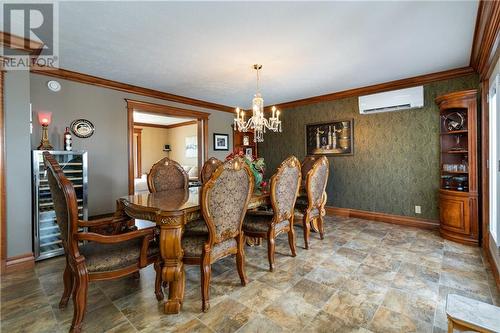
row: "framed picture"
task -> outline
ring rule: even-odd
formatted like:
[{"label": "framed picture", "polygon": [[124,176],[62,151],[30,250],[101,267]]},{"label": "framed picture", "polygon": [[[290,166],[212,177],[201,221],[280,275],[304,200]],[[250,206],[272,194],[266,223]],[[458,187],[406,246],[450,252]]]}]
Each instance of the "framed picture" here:
[{"label": "framed picture", "polygon": [[320,155],[341,156],[354,155],[353,133],[354,131],[353,124],[353,119],[348,120],[343,120],[319,123],[307,124],[305,129],[306,137],[305,139],[306,155]]},{"label": "framed picture", "polygon": [[214,133],[213,136],[214,150],[217,151],[228,151],[229,149],[229,135],[227,134]]},{"label": "framed picture", "polygon": [[253,156],[253,152],[252,148],[246,148],[245,151],[245,155],[249,157],[252,157]]},{"label": "framed picture", "polygon": [[194,158],[198,156],[197,145],[197,136],[191,136],[185,138],[185,145],[186,143],[185,154],[186,158]]}]

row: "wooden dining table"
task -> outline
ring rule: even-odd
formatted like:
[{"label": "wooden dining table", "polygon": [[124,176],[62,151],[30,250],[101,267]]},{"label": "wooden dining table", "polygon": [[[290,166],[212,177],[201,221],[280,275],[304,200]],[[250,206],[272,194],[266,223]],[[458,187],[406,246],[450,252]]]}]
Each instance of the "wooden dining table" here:
[{"label": "wooden dining table", "polygon": [[[138,194],[121,197],[117,201],[117,216],[152,221],[159,227],[159,241],[160,253],[163,263],[161,279],[169,285],[169,297],[164,303],[164,313],[169,314],[179,313],[183,301],[185,282],[183,259],[183,253],[181,241],[185,224],[202,217],[200,204],[201,194],[201,187],[192,187],[187,190],[183,189],[162,192]],[[255,191],[252,196],[249,203],[248,209],[254,209],[270,203],[269,193],[265,191]]]}]

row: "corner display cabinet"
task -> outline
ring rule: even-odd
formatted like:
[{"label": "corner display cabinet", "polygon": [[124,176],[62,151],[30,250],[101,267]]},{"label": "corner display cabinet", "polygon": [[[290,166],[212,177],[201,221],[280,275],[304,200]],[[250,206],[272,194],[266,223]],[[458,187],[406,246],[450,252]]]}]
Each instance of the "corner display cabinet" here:
[{"label": "corner display cabinet", "polygon": [[468,90],[446,94],[435,99],[440,111],[440,164],[441,168],[440,177],[439,202],[440,216],[440,235],[446,239],[470,245],[478,245],[479,232],[478,217],[478,162],[477,139],[477,90]]},{"label": "corner display cabinet", "polygon": [[[64,254],[60,231],[57,223],[52,199],[48,182],[47,175],[43,160],[43,150],[36,150],[32,152],[33,188],[33,226],[35,259],[40,260]],[[87,166],[87,152],[83,151],[78,152],[74,151],[50,151],[60,165],[65,175],[73,184],[77,197],[79,218],[85,221],[88,217],[87,200],[88,169]]]}]

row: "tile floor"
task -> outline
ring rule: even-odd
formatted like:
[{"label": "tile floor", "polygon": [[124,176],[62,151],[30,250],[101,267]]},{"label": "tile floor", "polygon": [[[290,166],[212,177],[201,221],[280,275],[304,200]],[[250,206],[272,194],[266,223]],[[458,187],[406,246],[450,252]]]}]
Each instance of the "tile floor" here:
[{"label": "tile floor", "polygon": [[[250,283],[245,287],[240,286],[233,258],[227,258],[213,265],[211,288],[211,310],[207,313],[200,312],[201,307],[198,266],[187,267],[186,295],[182,312],[178,315],[164,315],[153,294],[154,272],[151,267],[142,271],[140,279],[124,278],[118,281],[91,283],[88,298],[88,308],[83,332],[280,332],[284,331],[307,332],[445,332],[447,325],[444,310],[447,293],[456,293],[499,305],[500,295],[495,288],[492,275],[478,248],[467,247],[444,240],[435,232],[364,220],[335,217],[326,217],[326,240],[320,241],[317,234],[312,234],[312,249],[304,251],[301,228],[297,228],[298,255],[295,259],[290,256],[286,235],[281,235],[277,243],[276,272],[269,273],[265,246],[247,248],[246,268]],[[0,327],[2,332],[67,332],[72,318],[71,304],[66,310],[59,310],[57,306],[62,290],[63,258],[58,258],[38,263],[34,271],[8,275],[1,280],[1,318]]]}]

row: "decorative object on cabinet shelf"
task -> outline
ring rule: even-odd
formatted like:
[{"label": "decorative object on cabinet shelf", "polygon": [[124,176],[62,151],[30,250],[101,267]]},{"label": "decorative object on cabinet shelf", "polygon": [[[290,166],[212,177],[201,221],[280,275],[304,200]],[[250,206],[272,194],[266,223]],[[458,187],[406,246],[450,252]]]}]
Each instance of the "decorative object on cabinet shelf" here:
[{"label": "decorative object on cabinet shelf", "polygon": [[94,125],[88,120],[84,119],[77,119],[72,122],[70,126],[72,131],[74,135],[80,138],[87,138],[91,137],[94,133],[95,129]]},{"label": "decorative object on cabinet shelf", "polygon": [[253,155],[253,151],[251,147],[247,148],[245,148],[245,155],[248,157],[252,157]]},{"label": "decorative object on cabinet shelf", "polygon": [[[48,182],[46,170],[43,161],[43,150],[36,150],[32,152],[32,171],[33,193],[33,227],[35,260],[40,260],[64,254],[60,231],[57,223],[51,194]],[[83,151],[49,151],[59,163],[65,175],[73,184],[77,198],[79,218],[85,221],[88,217],[87,198],[88,175],[87,152]]]},{"label": "decorative object on cabinet shelf", "polygon": [[72,151],[72,138],[69,127],[66,127],[65,132],[63,138],[64,136],[64,150],[67,151]]},{"label": "decorative object on cabinet shelf", "polygon": [[40,144],[37,148],[37,149],[42,150],[51,150],[54,148],[53,147],[50,143],[48,135],[48,126],[49,126],[51,122],[52,112],[38,112],[38,118],[39,122],[42,127],[42,132]]},{"label": "decorative object on cabinet shelf", "polygon": [[446,115],[443,115],[444,123],[445,128],[449,131],[455,131],[462,130],[464,127],[465,122],[465,118],[462,112],[453,112]]},{"label": "decorative object on cabinet shelf", "polygon": [[216,151],[225,151],[229,150],[229,135],[227,134],[214,133],[213,136],[213,140],[214,148],[212,148]]},{"label": "decorative object on cabinet shelf", "polygon": [[260,92],[259,81],[260,79],[259,72],[262,68],[262,64],[254,64],[253,67],[256,71],[257,77],[257,86],[256,93],[252,101],[252,116],[245,122],[245,111],[240,111],[240,107],[236,108],[236,117],[234,120],[234,131],[246,132],[250,130],[254,130],[254,142],[263,142],[264,138],[263,136],[266,130],[267,129],[274,132],[281,132],[281,120],[279,119],[280,111],[274,106],[271,107],[272,113],[271,118],[267,119],[264,116],[264,101]]},{"label": "decorative object on cabinet shelf", "polygon": [[244,146],[248,146],[250,143],[249,137],[250,136],[246,135],[242,137],[244,138],[243,139],[242,142]]},{"label": "decorative object on cabinet shelf", "polygon": [[327,155],[338,156],[353,155],[353,119],[345,120],[320,123],[307,124],[305,129],[306,137],[306,155]]}]

